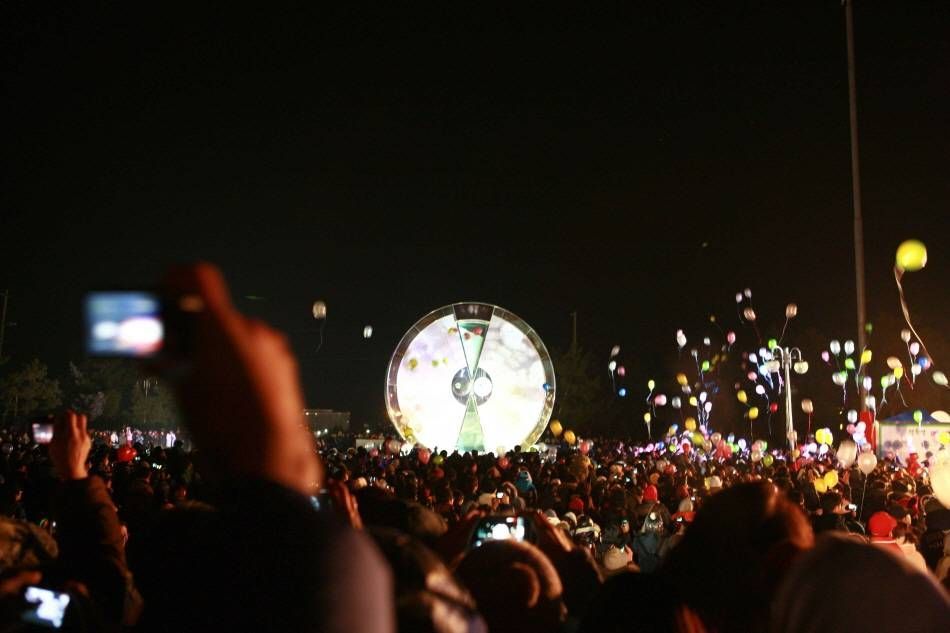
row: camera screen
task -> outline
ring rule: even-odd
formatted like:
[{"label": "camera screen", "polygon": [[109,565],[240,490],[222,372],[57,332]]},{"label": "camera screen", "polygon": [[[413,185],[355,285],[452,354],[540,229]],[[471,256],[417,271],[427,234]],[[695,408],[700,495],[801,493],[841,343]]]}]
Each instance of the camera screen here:
[{"label": "camera screen", "polygon": [[33,440],[38,444],[47,444],[51,442],[53,435],[53,425],[50,423],[33,423],[32,426]]},{"label": "camera screen", "polygon": [[511,539],[522,541],[525,539],[525,523],[523,517],[489,517],[482,520],[478,525],[474,534],[473,545],[477,547],[490,540],[507,540]]},{"label": "camera screen", "polygon": [[107,291],[87,294],[85,306],[86,340],[87,353],[94,356],[145,357],[153,356],[162,348],[164,329],[161,317],[161,304],[157,295],[143,291]]},{"label": "camera screen", "polygon": [[61,593],[38,587],[31,586],[26,588],[25,599],[29,607],[23,614],[22,619],[27,622],[51,628],[61,628],[66,609],[70,601],[70,596],[65,593]]}]

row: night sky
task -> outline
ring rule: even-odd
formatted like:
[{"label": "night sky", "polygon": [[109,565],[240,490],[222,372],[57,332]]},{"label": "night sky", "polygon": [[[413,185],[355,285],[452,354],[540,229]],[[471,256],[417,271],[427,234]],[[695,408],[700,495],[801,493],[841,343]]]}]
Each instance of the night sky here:
[{"label": "night sky", "polygon": [[[496,303],[526,319],[553,349],[570,345],[570,311],[578,311],[580,344],[605,358],[614,342],[622,345],[633,385],[668,365],[678,327],[697,337],[710,312],[735,326],[734,292],[750,286],[764,328],[778,321],[788,300],[800,305],[796,329],[844,339],[855,335],[847,84],[843,9],[838,0],[794,3],[631,3],[614,14],[577,3],[564,11],[547,4],[515,9],[507,3],[451,3],[416,13],[389,5],[279,10],[267,3],[256,13],[119,3],[1,3],[3,164],[0,176],[0,287],[11,291],[6,348],[15,365],[37,355],[61,373],[68,359],[80,359],[79,304],[85,288],[150,286],[172,262],[205,259],[221,265],[242,308],[288,332],[300,360],[309,406],[352,410],[359,420],[382,419],[385,366],[403,331],[429,310],[461,299]],[[950,270],[950,2],[857,1],[856,26],[869,320],[901,326],[891,267],[898,242],[917,236],[930,247],[930,265],[904,280],[919,324],[942,334],[947,323]],[[319,353],[310,304],[320,298],[329,305],[325,344]]]}]

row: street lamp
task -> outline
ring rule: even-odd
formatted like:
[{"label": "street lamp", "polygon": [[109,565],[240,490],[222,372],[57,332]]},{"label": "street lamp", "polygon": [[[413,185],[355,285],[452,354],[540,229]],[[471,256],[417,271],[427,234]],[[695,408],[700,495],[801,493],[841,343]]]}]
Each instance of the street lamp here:
[{"label": "street lamp", "polygon": [[789,443],[790,451],[795,449],[797,438],[794,430],[793,421],[792,390],[791,385],[791,372],[792,368],[799,375],[806,373],[808,369],[808,363],[804,361],[800,348],[793,348],[776,346],[771,352],[773,356],[773,367],[774,371],[784,370],[785,394],[786,436]]}]

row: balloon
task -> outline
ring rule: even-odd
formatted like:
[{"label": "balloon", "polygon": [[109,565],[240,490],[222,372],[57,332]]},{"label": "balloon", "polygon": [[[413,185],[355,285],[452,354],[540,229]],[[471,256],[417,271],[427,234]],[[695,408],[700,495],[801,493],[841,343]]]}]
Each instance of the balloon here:
[{"label": "balloon", "polygon": [[801,400],[801,407],[804,413],[809,414],[809,415],[813,413],[813,403],[811,399],[806,398]]},{"label": "balloon", "polygon": [[755,390],[756,394],[760,395],[761,396],[765,394],[766,390],[764,386],[760,384],[756,385]]},{"label": "balloon", "polygon": [[843,386],[847,380],[847,376],[846,372],[837,372],[832,375],[833,383],[838,386]]},{"label": "balloon", "polygon": [[751,407],[748,412],[748,416],[750,420],[754,420],[758,418],[759,412],[758,408],[756,407]]},{"label": "balloon", "polygon": [[680,409],[682,405],[681,398],[677,396],[674,396],[671,400],[671,406],[675,409]]},{"label": "balloon", "polygon": [[688,399],[689,405],[694,407],[698,406],[698,401],[696,397],[694,396],[690,396],[689,401]]},{"label": "balloon", "polygon": [[657,394],[654,398],[654,403],[658,406],[665,406],[667,402],[667,396],[663,394]]},{"label": "balloon", "polygon": [[941,423],[950,423],[950,413],[942,410],[938,410],[931,413],[931,417],[937,421]]},{"label": "balloon", "polygon": [[902,271],[916,271],[921,269],[927,264],[927,251],[925,245],[921,242],[913,239],[902,242],[897,249],[895,263],[896,267]]},{"label": "balloon", "polygon": [[776,402],[771,402],[769,405],[769,411],[772,413],[776,413],[778,410],[778,403]]},{"label": "balloon", "polygon": [[750,381],[754,382],[757,380],[757,376],[756,372],[750,372],[746,375]]},{"label": "balloon", "polygon": [[909,346],[909,350],[911,354],[915,356],[919,354],[920,348],[920,343],[916,341],[913,341]]},{"label": "balloon", "polygon": [[946,375],[941,371],[935,371],[932,375],[932,380],[937,384],[944,387],[948,386],[948,379]]},{"label": "balloon", "polygon": [[912,376],[918,376],[923,371],[921,365],[916,363],[912,365],[910,369]]},{"label": "balloon", "polygon": [[798,308],[797,304],[793,303],[789,303],[786,307],[785,314],[787,319],[791,319],[796,317],[798,312]]},{"label": "balloon", "polygon": [[805,361],[799,361],[794,363],[793,368],[796,373],[801,375],[806,374],[809,368],[809,364]]},{"label": "balloon", "polygon": [[745,391],[741,390],[737,392],[737,398],[739,402],[744,404],[748,402],[748,397]]},{"label": "balloon", "polygon": [[684,422],[684,427],[689,431],[695,431],[697,427],[697,423],[695,418],[691,417],[687,417]]},{"label": "balloon", "polygon": [[950,432],[946,431],[941,431],[938,435],[937,439],[940,444],[944,446],[950,444]]},{"label": "balloon", "polygon": [[845,469],[849,469],[857,457],[857,446],[852,440],[843,440],[839,447],[836,454],[838,460],[841,466]]},{"label": "balloon", "polygon": [[823,361],[827,363],[830,362],[830,355],[828,351],[822,351],[821,353],[821,357]]},{"label": "balloon", "polygon": [[432,463],[436,465],[440,465],[444,462],[444,458],[441,454],[437,454],[431,458]]},{"label": "balloon", "polygon": [[608,362],[608,369],[610,372],[614,372],[616,370],[617,366],[617,365],[616,361],[612,360]]},{"label": "balloon", "polygon": [[652,416],[650,412],[645,412],[643,416],[644,422],[648,424],[652,421]]},{"label": "balloon", "polygon": [[865,402],[868,408],[873,410],[876,409],[876,397],[872,395],[868,395],[865,400]]},{"label": "balloon", "polygon": [[647,384],[649,390],[652,391],[655,387],[655,381],[652,379],[650,379]]},{"label": "balloon", "polygon": [[856,432],[860,433],[864,433],[865,432],[867,427],[865,422],[861,421],[856,424],[855,429],[856,427]]},{"label": "balloon", "polygon": [[568,445],[573,445],[576,441],[576,435],[572,430],[568,430],[563,432],[563,438]]},{"label": "balloon", "polygon": [[736,339],[736,335],[734,331],[729,331],[726,335],[726,339],[729,345],[730,345],[734,344]]},{"label": "balloon", "polygon": [[767,345],[769,350],[774,350],[778,345],[778,343],[776,339],[772,338],[770,340],[769,338]]},{"label": "balloon", "polygon": [[617,372],[618,376],[623,377],[625,376],[625,367],[623,366],[618,366],[617,368]]},{"label": "balloon", "polygon": [[620,351],[620,346],[618,345],[614,345],[611,350],[610,357],[612,358],[618,355]]},{"label": "balloon", "polygon": [[865,391],[870,391],[873,385],[873,381],[870,376],[865,376],[862,380],[862,386]]},{"label": "balloon", "polygon": [[860,363],[863,365],[866,365],[870,363],[872,358],[872,350],[867,349],[862,352],[860,359]]},{"label": "balloon", "polygon": [[836,470],[831,470],[826,472],[823,478],[824,482],[829,489],[834,488],[838,483],[838,474]]},{"label": "balloon", "polygon": [[327,307],[324,301],[315,301],[312,305],[312,310],[313,318],[318,320],[325,319],[327,315]]},{"label": "balloon", "polygon": [[847,412],[847,418],[850,423],[854,423],[858,420],[858,415],[857,411],[852,409]]},{"label": "balloon", "polygon": [[741,303],[743,299],[743,296],[741,292],[737,293],[736,293],[735,297],[736,303]]},{"label": "balloon", "polygon": [[744,309],[743,314],[744,318],[748,321],[753,322],[756,320],[756,314],[753,308],[749,307]]},{"label": "balloon", "polygon": [[701,366],[703,372],[707,372],[710,370],[711,364],[710,366],[710,361],[706,360],[704,360]]},{"label": "balloon", "polygon": [[703,342],[703,343],[705,346],[709,346],[711,345],[711,341],[709,337],[704,337]]},{"label": "balloon", "polygon": [[688,382],[687,376],[683,373],[678,373],[676,377],[677,382],[682,386],[687,386]]},{"label": "balloon", "polygon": [[840,343],[836,340],[832,340],[829,345],[829,350],[830,348],[831,353],[837,356],[841,350]]},{"label": "balloon", "polygon": [[563,430],[563,426],[559,420],[556,419],[551,421],[549,426],[550,430],[555,437],[559,436]]},{"label": "balloon", "polygon": [[904,373],[903,367],[898,367],[893,370],[893,376],[894,376],[896,380],[899,380],[903,377]]},{"label": "balloon", "polygon": [[813,482],[814,487],[817,493],[822,494],[827,492],[827,485],[822,478],[816,478]]},{"label": "balloon", "polygon": [[854,435],[856,432],[856,426],[853,424],[849,423],[845,428],[846,432],[851,435]]},{"label": "balloon", "polygon": [[699,401],[705,403],[707,399],[707,392],[704,391],[699,394]]},{"label": "balloon", "polygon": [[707,401],[704,405],[704,409],[707,414],[711,411],[712,407],[713,406],[711,401]]},{"label": "balloon", "polygon": [[901,338],[905,343],[909,343],[911,336],[911,331],[908,329],[903,329],[900,334]]},{"label": "balloon", "polygon": [[915,410],[913,413],[913,418],[915,422],[919,424],[922,423],[923,419],[923,414],[921,410]]},{"label": "balloon", "polygon": [[681,349],[686,346],[687,340],[685,334],[682,330],[677,330],[676,335],[676,341],[679,348]]},{"label": "balloon", "polygon": [[751,295],[752,293],[750,288],[745,288],[743,292],[744,296],[747,298],[751,298]]},{"label": "balloon", "polygon": [[844,344],[844,350],[846,355],[852,355],[855,349],[853,340],[847,340]]},{"label": "balloon", "polygon": [[858,467],[861,472],[866,475],[870,474],[875,468],[877,464],[877,458],[873,452],[863,452],[858,456],[857,461]]},{"label": "balloon", "polygon": [[925,356],[921,356],[917,361],[923,370],[927,370],[931,365],[930,359]]},{"label": "balloon", "polygon": [[774,458],[771,454],[767,454],[763,456],[762,461],[763,465],[767,467],[771,467],[774,462]]},{"label": "balloon", "polygon": [[627,392],[626,388],[621,387],[618,391],[618,395],[621,397],[626,397],[627,393]]},{"label": "balloon", "polygon": [[373,329],[371,325],[366,325],[363,329],[363,338],[366,339],[372,338],[371,337],[373,333]]}]

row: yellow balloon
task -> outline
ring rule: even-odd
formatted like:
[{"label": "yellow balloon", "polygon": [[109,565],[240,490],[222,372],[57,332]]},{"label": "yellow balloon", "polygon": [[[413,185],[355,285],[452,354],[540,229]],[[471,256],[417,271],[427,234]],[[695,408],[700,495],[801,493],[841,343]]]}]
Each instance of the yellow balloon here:
[{"label": "yellow balloon", "polygon": [[750,420],[756,420],[759,415],[759,409],[756,407],[751,407],[748,412],[748,416]]},{"label": "yellow balloon", "polygon": [[946,431],[941,431],[938,435],[938,442],[942,445],[946,446],[946,445],[950,444],[950,432]]},{"label": "yellow balloon", "polygon": [[652,379],[651,378],[648,382],[648,387],[651,392],[655,387],[655,381]]},{"label": "yellow balloon", "polygon": [[549,427],[553,435],[558,436],[562,433],[563,428],[561,422],[556,419],[552,420]]},{"label": "yellow balloon", "polygon": [[818,493],[823,493],[827,492],[827,486],[824,480],[820,478],[816,478],[813,482],[814,487]]},{"label": "yellow balloon", "polygon": [[899,380],[903,377],[904,373],[904,370],[902,366],[897,367],[893,369],[893,374],[895,378],[895,379]]},{"label": "yellow balloon", "polygon": [[737,393],[737,397],[738,401],[744,404],[748,402],[748,397],[745,391],[740,389]]},{"label": "yellow balloon", "polygon": [[691,396],[689,399],[689,404],[694,407],[696,407],[698,402],[697,398],[695,396]]},{"label": "yellow balloon", "polygon": [[568,430],[563,433],[564,440],[568,443],[566,444],[572,445],[576,442],[576,438],[575,434],[572,430]]},{"label": "yellow balloon", "polygon": [[688,380],[687,376],[683,373],[679,373],[678,375],[677,373],[676,379],[679,385],[684,386],[688,385]]},{"label": "yellow balloon", "polygon": [[650,412],[646,412],[645,414],[644,412],[643,418],[646,423],[650,423],[652,419],[652,416]]},{"label": "yellow balloon", "polygon": [[823,480],[826,486],[830,489],[835,487],[838,483],[838,474],[836,470],[832,470],[825,473]]},{"label": "yellow balloon", "polygon": [[917,240],[907,240],[900,244],[897,250],[896,257],[896,265],[898,269],[906,271],[916,271],[921,269],[927,264],[927,251],[925,245],[921,242]]},{"label": "yellow balloon", "polygon": [[861,355],[861,364],[866,365],[870,363],[872,359],[872,350],[864,350]]},{"label": "yellow balloon", "polygon": [[695,431],[697,427],[697,422],[695,418],[691,417],[687,417],[684,422],[685,428],[689,431]]}]

